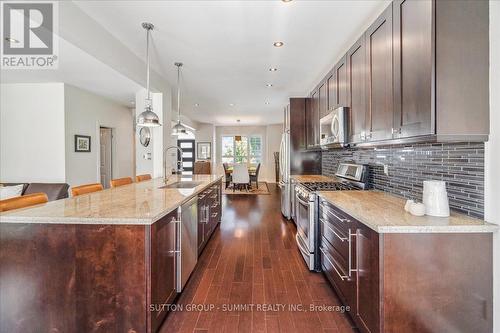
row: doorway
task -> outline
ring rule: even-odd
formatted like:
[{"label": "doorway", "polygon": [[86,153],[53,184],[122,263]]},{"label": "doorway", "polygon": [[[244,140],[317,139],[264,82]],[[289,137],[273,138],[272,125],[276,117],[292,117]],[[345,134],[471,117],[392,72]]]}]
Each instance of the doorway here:
[{"label": "doorway", "polygon": [[104,188],[110,188],[110,181],[112,178],[112,164],[113,166],[112,156],[113,132],[111,128],[104,127],[100,127],[100,182]]},{"label": "doorway", "polygon": [[[195,139],[180,139],[177,141],[178,147],[182,148],[183,154],[183,162],[182,166],[183,170],[182,174],[188,175],[192,175],[194,166],[195,154]],[[178,152],[178,164],[181,160],[180,152]]]}]

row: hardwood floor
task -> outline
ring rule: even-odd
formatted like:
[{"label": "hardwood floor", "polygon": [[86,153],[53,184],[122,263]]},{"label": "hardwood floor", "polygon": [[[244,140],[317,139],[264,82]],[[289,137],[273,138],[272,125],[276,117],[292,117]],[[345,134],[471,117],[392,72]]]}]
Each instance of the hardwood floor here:
[{"label": "hardwood floor", "polygon": [[[285,221],[281,216],[279,191],[275,185],[269,184],[271,195],[249,196],[223,196],[223,212],[221,225],[215,232],[199,259],[198,265],[176,303],[184,309],[170,312],[159,332],[343,332],[356,332],[347,314],[336,311],[310,311],[310,305],[341,305],[333,290],[321,273],[313,273],[308,270],[295,244],[296,229],[293,223]],[[189,309],[193,304],[205,306],[205,309]],[[288,306],[302,306],[303,311],[295,311]],[[234,309],[237,304],[242,307]]]}]

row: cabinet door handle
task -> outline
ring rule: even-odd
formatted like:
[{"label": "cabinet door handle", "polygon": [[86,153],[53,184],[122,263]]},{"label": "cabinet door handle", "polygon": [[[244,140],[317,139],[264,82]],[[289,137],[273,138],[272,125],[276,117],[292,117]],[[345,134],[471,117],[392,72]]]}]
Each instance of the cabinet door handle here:
[{"label": "cabinet door handle", "polygon": [[327,224],[329,223],[320,218],[320,220],[330,231],[334,233],[336,237],[340,239],[341,242],[348,241],[348,238],[344,237],[342,237],[332,228]]},{"label": "cabinet door handle", "polygon": [[348,276],[341,274],[335,265],[328,257],[323,247],[320,247],[321,253],[322,251],[323,256],[334,269],[335,271],[342,281],[349,279],[350,276]]},{"label": "cabinet door handle", "polygon": [[353,272],[357,272],[357,268],[352,269],[352,237],[356,237],[357,235],[356,233],[352,233],[351,230],[352,229],[349,229],[348,240],[348,248],[349,252],[348,265],[348,276],[351,277],[351,273]]},{"label": "cabinet door handle", "polygon": [[334,217],[342,222],[350,223],[352,221],[350,220],[345,218],[341,218],[334,213],[333,211],[328,208],[327,208],[324,206],[321,207],[327,212],[327,213],[332,215]]}]

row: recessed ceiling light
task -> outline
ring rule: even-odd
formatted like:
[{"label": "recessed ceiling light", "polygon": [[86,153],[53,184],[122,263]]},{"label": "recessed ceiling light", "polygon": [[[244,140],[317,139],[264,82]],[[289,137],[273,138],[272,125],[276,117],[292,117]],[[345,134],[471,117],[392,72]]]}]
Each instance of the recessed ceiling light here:
[{"label": "recessed ceiling light", "polygon": [[274,85],[270,83],[269,83],[265,85],[268,87],[272,87]]},{"label": "recessed ceiling light", "polygon": [[197,107],[199,106],[199,103],[195,103],[194,106]]},{"label": "recessed ceiling light", "polygon": [[284,43],[280,41],[277,41],[272,44],[276,47],[281,47],[285,44]]},{"label": "recessed ceiling light", "polygon": [[20,41],[16,39],[8,37],[6,37],[5,40],[12,43],[20,43]]},{"label": "recessed ceiling light", "polygon": [[270,68],[269,71],[274,72],[278,70],[277,68]]},{"label": "recessed ceiling light", "polygon": [[232,103],[229,104],[230,107],[234,107],[234,104]]}]

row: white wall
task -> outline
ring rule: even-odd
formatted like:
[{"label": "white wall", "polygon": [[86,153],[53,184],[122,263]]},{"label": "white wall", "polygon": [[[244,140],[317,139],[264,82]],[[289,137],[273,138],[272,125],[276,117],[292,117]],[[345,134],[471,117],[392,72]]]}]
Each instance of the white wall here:
[{"label": "white wall", "polygon": [[[495,0],[490,0],[490,103],[490,134],[489,141],[486,145],[486,156],[485,165],[486,169],[485,188],[485,212],[486,220],[492,223],[500,224],[500,182],[500,178],[497,173],[500,169],[500,38],[500,2]],[[500,236],[498,232],[494,236],[494,247],[493,251],[494,269],[494,332],[500,332]]]},{"label": "white wall", "polygon": [[[65,167],[66,171],[66,182],[72,186],[96,182],[100,182],[99,164],[100,158],[99,127],[109,127],[113,129],[113,144],[112,148],[113,154],[112,177],[116,178],[134,176],[133,146],[134,142],[133,119],[131,110],[111,100],[70,85],[65,85],[64,103],[65,107],[65,135],[66,157]],[[91,153],[74,152],[74,138],[75,134],[91,136]]]},{"label": "white wall", "polygon": [[64,105],[64,85],[60,83],[41,83],[36,84],[0,84],[0,181],[5,182],[65,182]]},{"label": "white wall", "polygon": [[216,127],[212,124],[201,123],[197,125],[195,133],[195,140],[196,142],[195,146],[196,160],[198,160],[197,151],[197,142],[211,142],[211,156],[210,163],[211,161],[212,174],[217,170],[216,165],[215,159],[216,145]]},{"label": "white wall", "polygon": [[279,150],[280,138],[281,140],[282,125],[270,125],[266,126],[216,126],[216,171],[219,172],[223,172],[223,169],[220,155],[223,135],[240,135],[244,136],[253,135],[260,135],[262,138],[262,143],[263,151],[261,168],[259,176],[259,180],[270,182],[275,182],[274,169],[274,160],[272,157],[272,153]]},{"label": "white wall", "polygon": [[266,146],[268,166],[266,169],[266,179],[270,182],[276,182],[275,171],[274,152],[279,152],[281,142],[281,138],[283,129],[283,124],[277,124],[273,125],[268,125],[266,131],[267,129],[267,141]]}]

